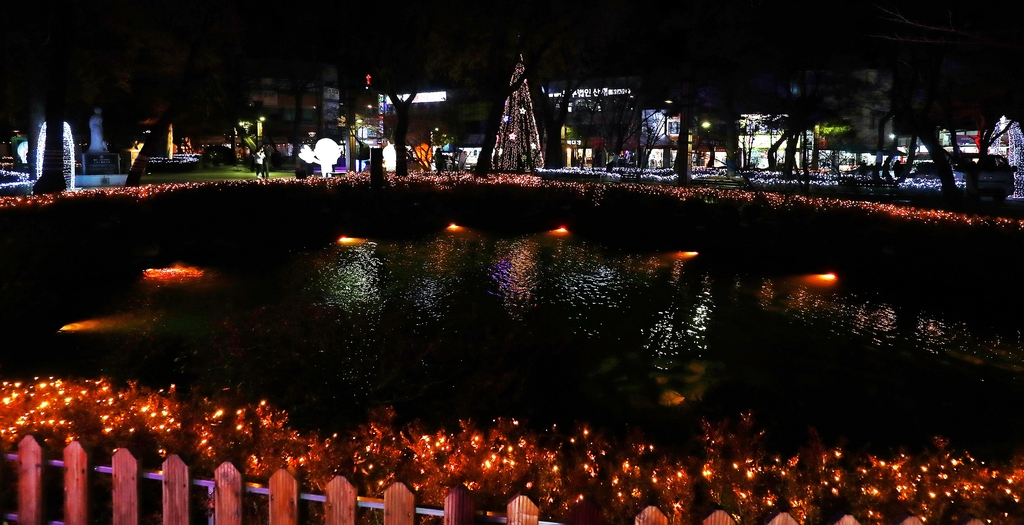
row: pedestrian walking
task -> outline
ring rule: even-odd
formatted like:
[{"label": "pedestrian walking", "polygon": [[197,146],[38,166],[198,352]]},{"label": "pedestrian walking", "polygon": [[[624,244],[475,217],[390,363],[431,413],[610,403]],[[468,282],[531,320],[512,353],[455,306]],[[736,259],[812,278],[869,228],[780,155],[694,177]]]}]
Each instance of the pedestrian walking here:
[{"label": "pedestrian walking", "polygon": [[255,168],[256,174],[257,179],[263,178],[263,174],[266,163],[269,162],[265,157],[264,149],[258,149],[253,156],[253,160],[255,164]]},{"label": "pedestrian walking", "polygon": [[269,169],[275,149],[269,144],[264,144],[261,150],[263,162],[262,163],[262,169],[261,174],[262,178],[267,179],[269,178]]}]

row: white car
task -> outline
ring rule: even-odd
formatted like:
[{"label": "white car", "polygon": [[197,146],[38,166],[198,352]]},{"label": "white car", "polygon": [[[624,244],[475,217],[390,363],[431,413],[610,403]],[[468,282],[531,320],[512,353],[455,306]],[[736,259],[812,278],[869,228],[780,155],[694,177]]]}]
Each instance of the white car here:
[{"label": "white car", "polygon": [[[956,162],[953,167],[954,178],[959,183],[963,183],[967,188],[969,194],[973,194],[992,197],[999,200],[1003,199],[1014,194],[1015,190],[1015,180],[1016,168],[1009,165],[1003,157],[990,155],[984,167],[977,165],[979,158],[976,154],[961,155],[961,162]],[[976,181],[972,181],[968,174],[977,171]]]}]

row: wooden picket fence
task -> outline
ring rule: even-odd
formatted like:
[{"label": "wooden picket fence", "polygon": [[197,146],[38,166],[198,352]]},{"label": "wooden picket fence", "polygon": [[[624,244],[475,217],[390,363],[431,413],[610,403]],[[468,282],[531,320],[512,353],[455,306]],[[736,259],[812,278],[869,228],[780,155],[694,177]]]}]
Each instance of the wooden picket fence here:
[{"label": "wooden picket fence", "polygon": [[[581,502],[571,511],[569,524],[539,520],[538,506],[525,495],[514,496],[508,504],[505,515],[489,512],[477,513],[468,490],[461,486],[450,489],[444,501],[443,509],[416,507],[413,493],[403,484],[397,481],[386,488],[383,499],[359,497],[350,482],[338,475],[327,484],[325,494],[299,494],[297,479],[285,469],[278,470],[269,478],[269,487],[243,483],[241,473],[228,461],[216,468],[214,480],[190,480],[188,466],[176,455],[170,455],[163,463],[160,472],[141,472],[135,457],[126,449],[117,449],[111,457],[111,466],[89,467],[87,454],[78,442],[72,442],[63,450],[63,461],[45,461],[39,444],[31,435],[20,440],[17,454],[7,454],[6,459],[17,462],[17,513],[4,513],[3,519],[16,522],[20,525],[88,525],[88,476],[90,471],[112,475],[112,525],[140,525],[139,479],[162,481],[162,525],[190,525],[189,491],[191,486],[205,487],[213,504],[208,525],[243,525],[243,492],[268,496],[269,525],[299,525],[300,499],[322,503],[323,525],[356,525],[356,507],[383,509],[383,525],[415,525],[416,514],[443,517],[443,525],[472,525],[481,522],[515,525],[601,525],[602,521],[598,508],[588,502]],[[42,475],[44,466],[64,468],[64,521],[45,521]],[[668,525],[668,517],[657,507],[649,506],[636,516],[634,525]],[[733,517],[723,510],[715,510],[704,518],[701,525],[737,525]],[[765,525],[800,525],[790,514],[781,511],[765,519]],[[831,520],[828,525],[861,525],[852,515],[847,514]],[[918,517],[910,516],[895,525],[924,525]],[[959,525],[986,525],[981,519],[970,518]]]}]

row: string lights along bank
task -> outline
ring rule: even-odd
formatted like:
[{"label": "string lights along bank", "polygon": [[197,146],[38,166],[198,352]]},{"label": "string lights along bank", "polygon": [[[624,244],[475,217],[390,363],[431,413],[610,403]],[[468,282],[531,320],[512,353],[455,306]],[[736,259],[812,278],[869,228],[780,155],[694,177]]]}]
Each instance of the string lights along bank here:
[{"label": "string lights along bank", "polygon": [[698,523],[707,506],[720,505],[740,524],[753,524],[778,511],[788,511],[800,524],[823,524],[838,510],[849,513],[864,525],[888,525],[912,514],[927,524],[952,525],[968,515],[983,517],[985,525],[1018,525],[1024,514],[1021,496],[1024,479],[1024,457],[1019,455],[995,464],[952,449],[940,438],[918,453],[898,452],[882,455],[847,450],[813,438],[795,454],[783,455],[766,450],[764,433],[748,413],[733,421],[705,422],[680,435],[693,445],[676,449],[656,445],[637,431],[619,440],[582,423],[571,429],[531,429],[514,418],[498,418],[482,424],[462,420],[457,429],[429,428],[417,421],[400,426],[391,410],[374,411],[352,431],[327,435],[292,428],[287,414],[264,401],[249,403],[226,397],[217,400],[184,398],[172,387],[160,390],[99,380],[38,379],[0,382],[0,439],[10,450],[28,433],[53,451],[75,440],[96,451],[130,447],[140,455],[141,468],[151,468],[172,454],[190,457],[194,476],[208,476],[226,459],[235,458],[244,477],[264,480],[283,466],[295,471],[309,489],[322,490],[335,475],[345,475],[362,494],[378,497],[395,479],[405,482],[423,504],[440,508],[449,488],[463,484],[482,508],[499,508],[510,494],[525,491],[537,501],[541,517],[568,521],[571,508],[583,500],[599,506],[607,523],[624,523],[647,505],[659,506],[675,524]]},{"label": "string lights along bank", "polygon": [[[746,203],[757,201],[775,209],[802,207],[814,212],[858,211],[868,215],[884,215],[899,219],[929,224],[943,224],[980,227],[996,227],[1003,231],[1024,232],[1024,220],[1005,217],[982,216],[941,210],[921,209],[906,205],[739,190],[645,184],[610,185],[592,182],[560,180],[544,180],[538,176],[523,174],[506,174],[482,178],[467,173],[435,174],[428,172],[413,172],[406,177],[387,176],[384,189],[399,188],[422,191],[454,191],[463,186],[507,186],[572,190],[600,205],[605,194],[613,187],[618,191],[626,191],[653,196],[725,202]],[[291,185],[318,187],[330,191],[334,188],[345,187],[369,189],[371,180],[368,174],[354,174],[342,178],[279,179],[148,185],[144,186],[85,190],[49,195],[9,197],[0,197],[0,210],[7,208],[45,206],[68,199],[97,198],[131,198],[141,200],[167,193],[192,191],[213,187],[225,190],[238,189],[255,185],[269,187]]]}]

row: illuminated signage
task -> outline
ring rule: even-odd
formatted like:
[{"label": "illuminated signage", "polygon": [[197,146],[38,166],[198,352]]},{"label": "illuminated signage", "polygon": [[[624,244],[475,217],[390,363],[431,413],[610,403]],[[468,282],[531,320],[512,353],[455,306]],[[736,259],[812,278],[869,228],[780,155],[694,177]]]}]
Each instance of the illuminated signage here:
[{"label": "illuminated signage", "polygon": [[[607,96],[631,95],[631,88],[581,88],[573,91],[571,97],[572,98],[589,98]],[[562,92],[553,92],[548,95],[553,98],[562,96]]]},{"label": "illuminated signage", "polygon": [[[447,97],[446,91],[441,91],[437,92],[428,92],[418,93],[414,98],[412,102],[413,104],[442,102],[446,101]],[[400,94],[399,98],[404,101],[408,99],[409,94]],[[391,104],[391,100],[389,96],[387,99],[388,104]]]}]

